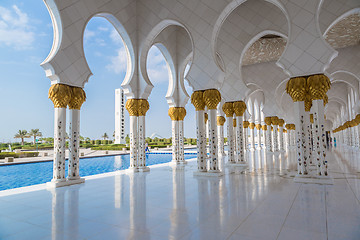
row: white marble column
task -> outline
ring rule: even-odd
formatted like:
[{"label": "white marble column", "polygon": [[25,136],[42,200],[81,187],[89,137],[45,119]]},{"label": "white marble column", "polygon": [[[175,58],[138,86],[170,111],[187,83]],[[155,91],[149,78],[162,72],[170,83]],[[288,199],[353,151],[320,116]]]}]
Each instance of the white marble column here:
[{"label": "white marble column", "polygon": [[298,102],[294,102],[294,115],[296,130],[296,146],[298,170],[298,176],[303,176],[308,174],[307,164],[304,160],[304,156],[306,153],[304,152],[305,142],[305,134],[306,128],[304,124],[305,118],[305,109],[304,102],[302,101],[296,101]]},{"label": "white marble column", "polygon": [[233,116],[231,115],[232,116],[227,116],[227,129],[228,147],[228,163],[235,163],[235,157],[234,153],[235,151],[234,134],[233,120]]},{"label": "white marble column", "polygon": [[236,116],[237,123],[236,128],[236,139],[237,137],[236,146],[236,152],[237,158],[236,156],[237,163],[241,163],[242,164],[246,162],[245,156],[244,145],[244,135],[243,120],[243,116]]},{"label": "white marble column", "polygon": [[179,162],[179,126],[179,121],[172,120],[172,163],[174,164],[178,164]]},{"label": "white marble column", "polygon": [[218,155],[219,157],[226,156],[224,149],[224,124],[226,120],[223,116],[217,116],[217,122],[218,140]]},{"label": "white marble column", "polygon": [[279,125],[279,139],[280,147],[280,151],[285,151],[284,142],[284,130],[283,125]]},{"label": "white marble column", "polygon": [[51,182],[56,184],[57,183],[66,181],[65,176],[65,155],[66,139],[65,141],[66,133],[66,108],[55,108],[54,111],[55,114],[54,119],[55,122],[54,127],[54,149],[53,172],[53,178]]},{"label": "white marble column", "polygon": [[273,123],[273,150],[274,152],[278,152],[279,151],[279,147],[278,132],[278,125]]},{"label": "white marble column", "polygon": [[313,100],[314,115],[315,135],[316,133],[315,139],[314,139],[316,143],[313,144],[316,146],[316,156],[317,162],[316,160],[317,168],[317,175],[322,176],[327,176],[328,174],[327,168],[326,151],[325,153],[326,147],[326,134],[325,130],[324,107],[324,101],[322,100]]},{"label": "white marble column", "polygon": [[256,124],[257,133],[258,145],[257,149],[260,150],[261,150],[261,126],[262,128],[261,124]]},{"label": "white marble column", "polygon": [[265,124],[262,125],[263,139],[263,149],[267,150],[268,146],[267,135],[267,125]]},{"label": "white marble column", "polygon": [[80,125],[80,110],[76,109],[70,109],[70,116],[69,131],[70,135],[69,150],[68,171],[68,180],[76,180],[80,179],[79,172],[79,147]]},{"label": "white marble column", "polygon": [[130,130],[130,164],[129,169],[135,171],[137,171],[138,167],[138,117],[136,116],[131,116],[130,114],[129,132]]},{"label": "white marble column", "polygon": [[217,123],[216,119],[217,115],[217,110],[215,109],[210,109],[208,110],[209,114],[209,121],[208,119],[209,125],[209,151],[210,155],[209,168],[209,172],[213,172],[216,173],[220,172],[219,167],[218,155],[217,144]]},{"label": "white marble column", "polygon": [[272,128],[271,130],[272,126],[271,125],[267,125],[267,140],[268,144],[267,151],[269,152],[273,152],[273,148],[272,137]]},{"label": "white marble column", "polygon": [[254,131],[255,125],[254,123],[250,123],[249,127],[250,129],[250,150],[253,151],[255,150],[255,135]]},{"label": "white marble column", "polygon": [[183,120],[179,120],[178,122],[179,128],[179,160],[180,164],[186,164],[187,162],[185,161],[184,154],[184,122]]},{"label": "white marble column", "polygon": [[201,172],[206,172],[207,170],[207,160],[206,139],[205,125],[204,114],[204,110],[197,110],[196,113],[196,123],[197,143],[197,155],[198,171]]}]

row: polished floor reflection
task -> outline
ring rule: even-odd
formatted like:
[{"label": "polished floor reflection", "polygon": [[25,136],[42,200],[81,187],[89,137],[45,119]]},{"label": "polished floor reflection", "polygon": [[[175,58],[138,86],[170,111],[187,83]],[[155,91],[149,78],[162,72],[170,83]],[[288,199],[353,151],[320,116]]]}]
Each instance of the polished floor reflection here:
[{"label": "polished floor reflection", "polygon": [[270,239],[360,239],[360,163],[359,154],[350,149],[344,148],[328,154],[330,172],[335,180],[335,185],[326,185],[294,183],[290,173],[296,169],[293,152],[274,154],[269,154],[259,150],[248,154],[248,170],[225,168],[226,174],[222,177],[193,177],[197,162],[192,161],[184,168],[173,169],[167,166],[151,168],[150,173],[122,174],[90,180],[81,185],[59,188],[53,191],[43,190],[0,197],[0,239],[157,239]]}]

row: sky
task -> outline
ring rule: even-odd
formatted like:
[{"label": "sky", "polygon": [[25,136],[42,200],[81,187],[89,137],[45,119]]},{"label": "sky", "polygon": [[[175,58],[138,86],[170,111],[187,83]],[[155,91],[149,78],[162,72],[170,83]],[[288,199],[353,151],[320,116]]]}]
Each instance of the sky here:
[{"label": "sky", "polygon": [[[0,142],[15,142],[14,136],[19,129],[30,131],[30,129],[39,128],[44,137],[53,137],[54,115],[53,104],[47,95],[50,84],[40,64],[47,56],[51,49],[53,38],[53,30],[50,16],[42,0],[0,0],[0,109]],[[124,47],[120,36],[106,19],[99,17],[95,17],[90,20],[84,32],[84,50],[87,61],[93,74],[84,88],[87,95],[87,100],[83,105],[81,111],[81,135],[93,139],[100,139],[103,134],[113,135],[115,123],[114,112],[115,89],[120,87],[126,73],[126,61]],[[150,136],[155,133],[163,137],[171,137],[171,120],[167,113],[169,108],[165,98],[168,86],[168,73],[165,60],[160,51],[154,46],[149,50],[147,63],[149,77],[154,86],[149,99],[150,108],[146,116],[146,136]],[[195,137],[195,109],[189,102],[186,106],[187,114],[184,123],[185,137]],[[129,118],[126,110],[126,133],[129,133],[128,122]],[[192,91],[185,80],[185,86],[190,96]]]}]

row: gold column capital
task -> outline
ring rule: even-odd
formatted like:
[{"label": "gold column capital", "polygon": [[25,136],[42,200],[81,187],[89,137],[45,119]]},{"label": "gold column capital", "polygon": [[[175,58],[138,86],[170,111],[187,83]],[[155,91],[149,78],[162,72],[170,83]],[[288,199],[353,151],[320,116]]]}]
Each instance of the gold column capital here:
[{"label": "gold column capital", "polygon": [[220,92],[216,89],[209,89],[204,91],[203,96],[205,104],[208,108],[209,109],[217,109],[217,106],[221,100],[221,96]]},{"label": "gold column capital", "polygon": [[283,127],[284,123],[285,123],[284,119],[279,119],[278,121],[278,125],[281,127]]},{"label": "gold column capital", "polygon": [[279,118],[277,116],[273,116],[272,118],[271,116],[271,123],[274,125],[278,125],[279,124],[278,120],[279,122]]},{"label": "gold column capital", "polygon": [[262,125],[262,130],[266,131],[267,129],[267,125]]},{"label": "gold column capital", "polygon": [[275,130],[274,129],[272,125],[271,127],[271,131]]},{"label": "gold column capital", "polygon": [[307,77],[307,82],[308,90],[311,96],[311,99],[314,100],[322,100],[326,94],[326,92],[330,89],[331,85],[330,80],[326,75],[322,74],[314,74],[316,75],[311,75]]},{"label": "gold column capital", "polygon": [[233,127],[236,127],[237,125],[236,118],[234,118],[233,121]]},{"label": "gold column capital", "polygon": [[256,124],[255,126],[257,130],[260,130],[262,126],[260,125],[262,124]]},{"label": "gold column capital", "polygon": [[168,111],[168,115],[169,115],[172,121],[183,121],[186,115],[186,109],[183,107],[170,107]]},{"label": "gold column capital", "polygon": [[78,87],[71,87],[72,95],[71,99],[68,105],[69,105],[69,109],[75,109],[80,110],[82,105],[86,100],[86,94],[84,90],[82,88]]},{"label": "gold column capital", "polygon": [[205,125],[207,123],[208,119],[208,113],[204,113],[204,119]]},{"label": "gold column capital", "polygon": [[244,101],[235,101],[237,102],[233,102],[233,106],[234,110],[236,116],[243,116],[244,113],[247,107]]},{"label": "gold column capital", "polygon": [[130,116],[145,116],[149,108],[149,104],[147,100],[145,99],[128,99],[125,106],[128,111]]},{"label": "gold column capital", "polygon": [[314,123],[314,121],[313,114],[310,114],[310,123]]},{"label": "gold column capital", "polygon": [[70,86],[63,84],[54,84],[49,88],[48,97],[49,98],[51,99],[54,105],[54,108],[67,108],[67,106],[69,103],[72,97],[72,91]]},{"label": "gold column capital", "polygon": [[306,93],[306,78],[304,77],[295,77],[288,80],[286,87],[286,91],[290,96],[294,102],[300,101],[304,101]]},{"label": "gold column capital", "polygon": [[219,126],[223,126],[226,121],[225,117],[221,116],[217,116],[217,125]]},{"label": "gold column capital", "polygon": [[243,128],[248,128],[250,124],[249,121],[243,121]]},{"label": "gold column capital", "polygon": [[204,91],[200,90],[202,91],[194,91],[192,95],[191,96],[191,102],[194,106],[197,112],[198,111],[205,110],[205,104],[203,96]]},{"label": "gold column capital", "polygon": [[227,117],[233,117],[234,113],[234,111],[233,102],[225,102],[222,107],[222,108],[224,112]]},{"label": "gold column capital", "polygon": [[266,125],[271,125],[272,121],[271,122],[271,117],[265,117],[264,122],[265,120]]},{"label": "gold column capital", "polygon": [[250,129],[254,129],[255,127],[255,123],[251,122],[253,123],[250,123],[249,127]]}]

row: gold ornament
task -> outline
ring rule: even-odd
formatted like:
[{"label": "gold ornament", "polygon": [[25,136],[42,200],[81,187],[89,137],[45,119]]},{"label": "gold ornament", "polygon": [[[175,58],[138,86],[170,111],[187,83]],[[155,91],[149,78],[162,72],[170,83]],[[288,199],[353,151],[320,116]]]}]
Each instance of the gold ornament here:
[{"label": "gold ornament", "polygon": [[183,107],[170,107],[168,111],[168,115],[169,115],[172,121],[183,121],[185,116],[186,116],[186,109]]},{"label": "gold ornament", "polygon": [[149,110],[149,104],[147,100],[145,99],[138,99],[139,103],[139,108],[138,112],[139,116],[145,116],[147,111]]},{"label": "gold ornament", "polygon": [[82,105],[86,100],[86,94],[84,90],[82,88],[78,87],[71,87],[72,95],[71,99],[68,105],[69,105],[69,109],[75,109],[80,110]]},{"label": "gold ornament", "polygon": [[221,100],[221,96],[220,92],[216,89],[207,89],[209,90],[205,90],[203,94],[204,101],[208,109],[217,109],[217,106]]},{"label": "gold ornament", "polygon": [[284,123],[285,123],[284,119],[279,119],[278,121],[278,125],[281,127],[283,127]]},{"label": "gold ornament", "polygon": [[128,111],[130,116],[139,116],[138,112],[139,104],[138,99],[128,99],[125,106],[127,110]]},{"label": "gold ornament", "polygon": [[204,91],[195,91],[191,96],[191,102],[194,106],[196,110],[196,111],[200,111],[205,109],[205,104],[203,96]]},{"label": "gold ornament", "polygon": [[204,117],[205,125],[207,123],[208,119],[208,114],[206,113],[204,113]]},{"label": "gold ornament", "polygon": [[277,116],[273,116],[272,118],[271,116],[271,122],[273,125],[277,125],[280,123],[278,122],[279,120]]},{"label": "gold ornament", "polygon": [[66,108],[70,101],[72,96],[72,91],[70,86],[63,84],[53,84],[49,89],[48,96],[52,101],[54,105],[55,108]]},{"label": "gold ornament", "polygon": [[235,117],[233,120],[233,127],[236,127],[237,125]]},{"label": "gold ornament", "polygon": [[271,131],[275,130],[274,129],[272,125],[271,127]]},{"label": "gold ornament", "polygon": [[314,123],[314,121],[313,114],[310,114],[310,122],[313,123]]},{"label": "gold ornament", "polygon": [[250,124],[248,121],[243,121],[243,128],[248,128]]},{"label": "gold ornament", "polygon": [[267,129],[267,125],[262,125],[262,130],[266,131]]},{"label": "gold ornament", "polygon": [[221,116],[217,116],[217,125],[219,126],[223,126],[226,120],[225,117]]},{"label": "gold ornament", "polygon": [[234,110],[236,116],[243,116],[244,113],[247,107],[246,106],[245,102],[241,101],[235,101],[237,102],[233,102],[233,106]]},{"label": "gold ornament", "polygon": [[271,117],[265,117],[264,122],[265,120],[266,125],[271,125],[272,122]]},{"label": "gold ornament", "polygon": [[293,77],[295,78],[291,78],[287,83],[286,87],[286,91],[290,96],[294,102],[300,101],[304,101],[306,93],[306,78],[304,77]]},{"label": "gold ornament", "polygon": [[285,127],[286,129],[290,130],[291,128],[291,124],[286,124]]},{"label": "gold ornament", "polygon": [[262,126],[260,125],[262,124],[256,124],[255,126],[257,130],[260,130]]},{"label": "gold ornament", "polygon": [[323,101],[325,107],[328,102],[328,98],[327,94],[325,94],[323,100]]},{"label": "gold ornament", "polygon": [[255,123],[251,122],[253,123],[250,123],[249,127],[250,129],[254,129],[255,127]]},{"label": "gold ornament", "polygon": [[224,103],[222,108],[224,112],[227,117],[233,117],[234,113],[234,109],[233,104],[232,102],[226,102]]},{"label": "gold ornament", "polygon": [[316,74],[307,77],[307,82],[308,90],[311,96],[311,99],[314,100],[322,100],[326,94],[326,93],[330,88],[331,85],[330,80],[328,77],[323,74]]}]

